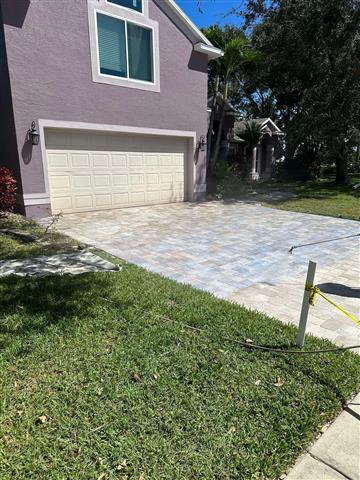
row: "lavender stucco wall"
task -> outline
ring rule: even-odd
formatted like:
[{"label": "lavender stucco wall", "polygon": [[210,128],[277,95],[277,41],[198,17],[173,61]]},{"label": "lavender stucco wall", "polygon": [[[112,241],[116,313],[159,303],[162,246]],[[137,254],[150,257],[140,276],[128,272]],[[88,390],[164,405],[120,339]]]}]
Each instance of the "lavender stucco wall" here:
[{"label": "lavender stucco wall", "polygon": [[5,166],[13,170],[18,182],[18,191],[21,192],[21,179],[19,167],[18,155],[12,104],[11,92],[7,59],[5,44],[4,30],[2,20],[1,7],[0,10],[0,166]]},{"label": "lavender stucco wall", "polygon": [[[0,0],[2,7],[6,44],[22,180],[24,193],[43,193],[45,189],[40,146],[32,147],[24,140],[32,120],[44,119],[158,128],[176,130],[196,131],[198,136],[206,134],[207,120],[207,59],[206,55],[194,52],[192,43],[165,14],[156,2],[150,0],[149,17],[159,23],[160,51],[160,93],[97,83],[92,81],[87,4],[86,0],[37,1],[30,3],[26,0]],[[201,151],[197,164],[196,183],[205,184],[205,156]]]}]

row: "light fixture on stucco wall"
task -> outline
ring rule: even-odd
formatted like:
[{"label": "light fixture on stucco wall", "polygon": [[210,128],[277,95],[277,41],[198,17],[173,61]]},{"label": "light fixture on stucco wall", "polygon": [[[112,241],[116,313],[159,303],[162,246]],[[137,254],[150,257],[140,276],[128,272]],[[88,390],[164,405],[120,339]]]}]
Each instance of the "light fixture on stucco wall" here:
[{"label": "light fixture on stucco wall", "polygon": [[205,135],[201,135],[199,139],[198,144],[200,151],[205,151],[206,143]]},{"label": "light fixture on stucco wall", "polygon": [[32,142],[30,143],[33,145],[38,145],[39,143],[39,134],[36,127],[35,121],[33,121],[31,125],[31,129],[28,130],[28,140]]}]

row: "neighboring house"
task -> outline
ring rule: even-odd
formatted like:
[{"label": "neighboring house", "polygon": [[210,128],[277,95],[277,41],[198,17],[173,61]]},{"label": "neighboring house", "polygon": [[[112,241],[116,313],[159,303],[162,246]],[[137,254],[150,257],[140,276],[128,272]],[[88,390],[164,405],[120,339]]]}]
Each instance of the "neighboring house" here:
[{"label": "neighboring house", "polygon": [[[245,141],[241,137],[240,132],[244,130],[246,126],[246,122],[253,122],[260,125],[262,135],[259,144],[253,147],[252,158],[252,164],[250,174],[251,180],[263,180],[271,178],[275,163],[282,159],[282,147],[279,138],[283,136],[283,132],[279,128],[270,118],[256,118],[245,120],[237,120],[238,114],[230,102],[227,102],[225,109],[225,114],[222,131],[220,157],[227,158],[236,163],[241,163],[245,161],[246,147]],[[215,139],[219,124],[219,119],[223,101],[221,94],[218,93],[215,110],[214,132],[213,139]],[[213,103],[211,97],[208,101],[208,107]],[[208,119],[211,112],[208,108]]]},{"label": "neighboring house", "polygon": [[204,143],[207,130],[207,61],[221,55],[172,0],[64,0],[58,1],[0,0],[0,139],[1,149],[0,164],[14,169],[19,183],[19,202],[23,212],[31,216],[43,216],[60,212],[76,212],[202,199],[206,191],[206,149]]}]

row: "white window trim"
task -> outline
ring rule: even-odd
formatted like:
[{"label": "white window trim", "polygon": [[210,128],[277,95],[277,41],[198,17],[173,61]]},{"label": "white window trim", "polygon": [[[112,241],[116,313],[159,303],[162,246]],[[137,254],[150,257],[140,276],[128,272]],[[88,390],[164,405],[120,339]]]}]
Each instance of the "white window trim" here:
[{"label": "white window trim", "polygon": [[[132,21],[134,20],[129,20],[123,17],[108,14],[98,10],[94,10],[95,15],[96,35],[97,58],[98,68],[98,75],[108,77],[124,80],[144,84],[155,85],[155,62],[154,47],[155,49],[154,40],[154,31],[153,27],[137,22]],[[114,75],[101,73],[101,70],[99,54],[98,31],[97,16],[98,12],[99,13],[106,16],[108,16],[124,22],[125,26],[125,41],[126,63],[127,75],[129,75],[129,65],[128,42],[128,23],[134,24],[151,31],[152,51],[152,75],[154,79],[153,81],[148,81],[136,79],[129,77],[122,77]]]},{"label": "white window trim", "polygon": [[111,6],[115,6],[117,8],[124,9],[125,11],[132,12],[136,13],[138,15],[145,16],[145,13],[147,17],[148,11],[144,11],[149,9],[145,8],[149,5],[147,0],[141,0],[142,7],[141,12],[137,11],[138,10],[133,9],[114,3],[110,0],[105,0],[106,4]]},{"label": "white window trim", "polygon": [[[156,92],[160,92],[160,76],[159,53],[159,38],[158,23],[143,16],[140,21],[138,14],[129,9],[123,9],[120,6],[121,14],[120,14],[118,5],[110,5],[108,2],[102,3],[95,0],[88,0],[89,35],[90,37],[90,49],[93,81],[97,83],[102,83]],[[152,53],[153,81],[151,82],[129,78],[115,76],[101,73],[100,68],[98,42],[97,13],[110,16],[125,22],[125,27],[127,32],[127,23],[129,22],[151,30],[152,34]],[[143,1],[143,5],[147,4],[147,1]],[[127,48],[127,37],[126,39],[126,50]],[[127,65],[128,63],[128,54],[127,56]]]}]

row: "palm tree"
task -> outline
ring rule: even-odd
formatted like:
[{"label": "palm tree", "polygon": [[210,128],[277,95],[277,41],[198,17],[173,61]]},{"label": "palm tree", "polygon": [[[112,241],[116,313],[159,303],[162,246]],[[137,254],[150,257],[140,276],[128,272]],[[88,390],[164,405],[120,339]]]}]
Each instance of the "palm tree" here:
[{"label": "palm tree", "polygon": [[243,34],[239,35],[227,42],[224,48],[224,56],[218,59],[220,74],[220,82],[223,88],[222,95],[222,102],[215,146],[213,157],[213,164],[217,161],[220,149],[220,145],[225,113],[228,99],[229,89],[236,75],[236,74],[244,63],[255,61],[259,56],[252,49],[249,41]]},{"label": "palm tree", "polygon": [[[211,156],[211,151],[212,135],[214,123],[217,99],[219,92],[221,68],[220,57],[217,58],[209,63],[209,79],[212,79],[212,83],[209,87],[209,90],[212,90],[211,110],[209,123],[208,127],[207,138],[207,163],[209,164]],[[225,44],[224,41],[224,33],[218,25],[214,25],[209,27],[202,30],[205,35],[211,42],[214,46],[218,48],[223,49]]]}]

